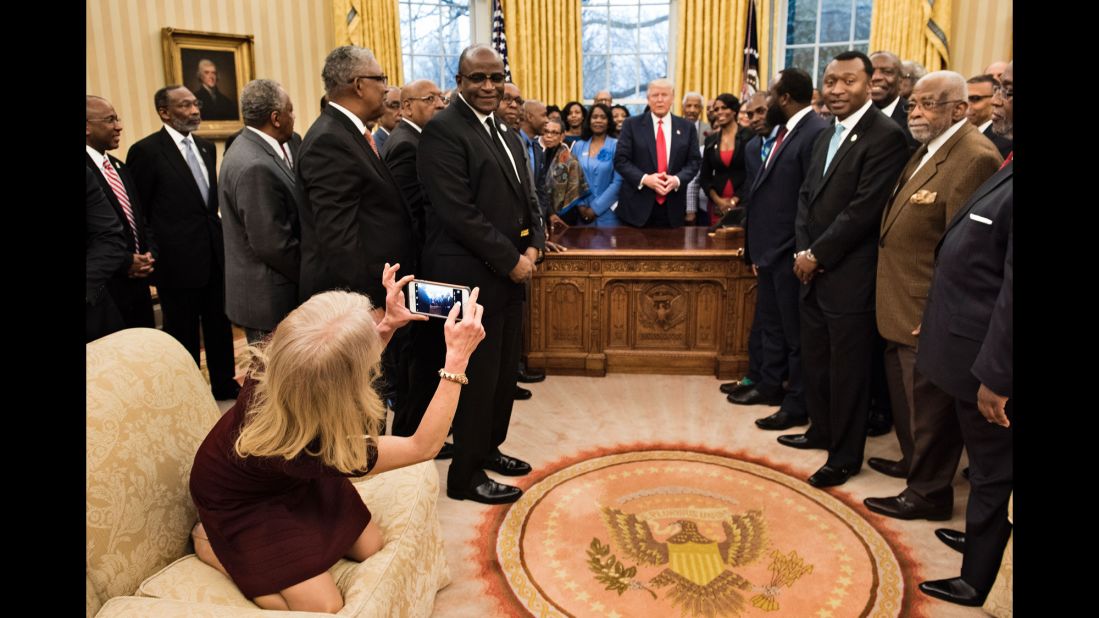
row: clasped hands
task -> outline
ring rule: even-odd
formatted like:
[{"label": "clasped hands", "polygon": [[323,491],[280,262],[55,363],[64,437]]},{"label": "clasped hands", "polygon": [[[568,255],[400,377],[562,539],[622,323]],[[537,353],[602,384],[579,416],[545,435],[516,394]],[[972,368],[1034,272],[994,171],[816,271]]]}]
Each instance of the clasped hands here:
[{"label": "clasped hands", "polygon": [[666,196],[679,187],[680,180],[674,175],[670,175],[665,172],[651,174],[645,175],[642,181],[643,186],[650,188],[660,196]]},{"label": "clasped hands", "polygon": [[153,265],[155,261],[150,251],[143,254],[132,254],[132,260],[128,270],[127,276],[130,278],[147,278],[153,271]]},{"label": "clasped hands", "polygon": [[808,257],[808,251],[801,251],[796,254],[793,269],[795,275],[802,284],[808,284],[818,272],[823,272],[823,270],[816,261],[812,260]]}]

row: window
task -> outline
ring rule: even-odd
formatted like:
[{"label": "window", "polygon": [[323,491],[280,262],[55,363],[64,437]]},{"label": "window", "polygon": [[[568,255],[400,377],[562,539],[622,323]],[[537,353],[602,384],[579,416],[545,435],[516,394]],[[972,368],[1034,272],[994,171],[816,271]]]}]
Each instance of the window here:
[{"label": "window", "polygon": [[785,67],[796,67],[804,70],[814,77],[814,82],[819,88],[825,67],[832,57],[844,51],[853,50],[869,53],[868,47],[871,20],[872,0],[788,0],[785,43]]},{"label": "window", "polygon": [[399,0],[401,40],[403,52],[404,79],[406,83],[420,79],[430,79],[444,90],[452,86],[458,69],[457,62],[462,49],[470,44],[470,0]]},{"label": "window", "polygon": [[668,75],[670,0],[581,0],[582,14],[583,98],[590,102],[599,90],[609,90],[615,103],[625,104],[633,113],[639,113],[646,103],[647,85],[651,80]]}]

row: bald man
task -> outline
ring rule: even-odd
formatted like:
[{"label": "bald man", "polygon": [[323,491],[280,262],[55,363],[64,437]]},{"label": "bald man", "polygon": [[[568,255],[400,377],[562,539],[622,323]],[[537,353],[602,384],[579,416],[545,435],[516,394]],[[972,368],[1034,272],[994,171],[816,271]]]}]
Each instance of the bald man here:
[{"label": "bald man", "polygon": [[993,62],[984,69],[983,73],[991,75],[999,82],[1001,80],[1002,74],[1008,65],[1008,61],[999,60]]},{"label": "bald man", "polygon": [[606,90],[602,90],[597,92],[594,98],[593,103],[603,103],[609,107],[613,107],[613,100],[610,91]]}]

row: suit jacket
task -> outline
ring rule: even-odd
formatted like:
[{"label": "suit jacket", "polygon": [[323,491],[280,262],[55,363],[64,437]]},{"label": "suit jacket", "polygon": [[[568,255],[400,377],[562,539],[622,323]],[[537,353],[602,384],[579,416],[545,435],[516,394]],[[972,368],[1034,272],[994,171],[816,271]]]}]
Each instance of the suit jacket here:
[{"label": "suit jacket", "polygon": [[398,124],[387,140],[385,149],[382,153],[382,157],[409,209],[415,244],[415,255],[418,256],[423,246],[425,237],[424,216],[424,203],[426,199],[416,169],[417,152],[420,141],[420,132],[402,120]]},{"label": "suit jacket", "polygon": [[881,220],[876,288],[876,317],[879,331],[884,339],[915,347],[918,341],[911,333],[921,322],[934,266],[934,249],[947,225],[973,192],[998,169],[1002,161],[994,146],[967,121],[954,135],[950,137],[913,176],[913,172],[928,150],[923,145],[911,158],[899,178],[897,188]]},{"label": "suit jacket", "polygon": [[695,124],[698,140],[698,146],[704,146],[705,138],[708,137],[712,129],[710,124],[703,119],[699,119]]},{"label": "suit jacket", "polygon": [[222,91],[215,88],[215,95],[211,95],[201,84],[196,90],[192,91],[196,98],[202,103],[201,114],[203,120],[217,121],[232,120],[239,120],[240,116],[236,100],[231,97],[227,97]]},{"label": "suit jacket", "polygon": [[390,136],[390,132],[387,131],[379,125],[372,134],[374,138],[376,148],[377,148],[380,154],[384,156],[385,151],[383,147],[387,142],[387,141]]},{"label": "suit jacket", "polygon": [[373,152],[364,136],[347,116],[328,105],[305,135],[296,166],[300,186],[306,198],[299,212],[302,230],[301,245],[302,258],[299,298],[303,301],[319,292],[335,289],[348,289],[369,295],[375,307],[384,307],[385,293],[381,278],[385,263],[401,263],[400,277],[415,270],[414,240],[410,213],[388,168]]},{"label": "suit jacket", "polygon": [[108,279],[118,270],[120,264],[128,264],[130,255],[126,250],[125,233],[118,216],[114,213],[92,172],[89,168],[86,172],[86,305],[93,306],[98,304]]},{"label": "suit jacket", "polygon": [[905,97],[899,97],[899,100],[890,117],[900,126],[904,133],[911,153],[920,148],[921,144],[912,137],[908,124],[908,113],[904,110],[908,99]]},{"label": "suit jacket", "polygon": [[[647,187],[638,188],[644,175],[656,173],[657,167],[656,144],[651,114],[646,113],[625,119],[619,138],[613,166],[623,178],[619,192],[618,205],[615,213],[620,220],[637,227],[645,225],[656,202],[656,193]],[[694,124],[681,117],[669,114],[665,117],[671,118],[671,127],[665,127],[665,138],[670,140],[670,155],[667,162],[667,173],[677,176],[680,182],[679,189],[669,194],[664,203],[670,224],[674,227],[681,227],[684,223],[686,207],[686,196],[688,185],[699,171],[701,161]]]},{"label": "suit jacket", "polygon": [[[711,190],[721,195],[727,181],[732,180],[734,195],[742,199],[747,195],[747,155],[745,146],[754,137],[754,133],[747,129],[740,128],[735,135],[734,151],[730,166],[726,166],[721,159],[720,152],[721,132],[714,133],[705,139],[701,163],[700,179],[699,184],[708,197]],[[757,160],[760,151],[756,150]]]},{"label": "suit jacket", "polygon": [[750,197],[747,203],[745,230],[745,260],[761,268],[769,268],[784,261],[784,257],[794,252],[795,238],[795,222],[797,217],[799,189],[806,178],[812,163],[813,148],[819,136],[830,124],[810,110],[785,136],[778,149],[772,153],[770,165],[763,169],[759,148],[763,140],[762,135],[752,139],[746,151],[750,165],[760,165],[760,171],[753,174],[748,190]]},{"label": "suit jacket", "polygon": [[[219,200],[225,238],[226,314],[233,323],[257,330],[270,331],[297,305],[300,270],[300,227],[298,212],[305,200],[293,171],[272,147],[252,130],[246,128],[222,161]],[[290,147],[292,158],[297,148],[292,139]]]},{"label": "suit jacket", "polygon": [[800,190],[795,226],[796,250],[811,249],[824,272],[818,272],[809,284],[801,286],[803,297],[814,287],[823,310],[844,314],[873,312],[875,300],[876,252],[881,214],[901,170],[909,156],[903,131],[872,104],[853,129],[847,131],[826,172],[824,168],[828,147],[833,134],[831,129],[821,131],[814,146],[811,162]]},{"label": "suit jacket", "polygon": [[512,282],[508,276],[526,247],[544,248],[545,235],[535,191],[524,168],[526,158],[517,136],[500,123],[496,125],[515,162],[515,169],[500,145],[493,143],[493,139],[468,104],[459,99],[433,117],[422,132],[417,167],[427,199],[425,203],[426,242],[422,257],[424,279],[481,288],[480,302],[488,315],[501,311],[509,298],[523,295],[525,286]]},{"label": "suit jacket", "polygon": [[1000,135],[994,132],[991,125],[982,134],[990,140],[991,140],[998,150],[1002,158],[1006,158],[1008,154],[1012,151],[1013,145],[1013,140]]},{"label": "suit jacket", "polygon": [[160,253],[151,279],[156,285],[183,288],[199,288],[207,285],[213,268],[223,269],[224,254],[221,221],[218,215],[218,193],[216,169],[216,151],[213,143],[196,136],[191,136],[200,153],[209,181],[208,202],[204,203],[200,191],[183,155],[166,130],[163,128],[132,145],[127,155],[127,162],[149,225],[152,229]]},{"label": "suit jacket", "polygon": [[528,169],[530,156],[533,152],[534,165],[532,171],[532,178],[536,191],[536,196],[539,204],[541,217],[545,219],[550,211],[550,196],[544,181],[545,175],[548,168],[546,154],[537,137],[531,138],[532,147],[528,149],[526,139],[531,136],[524,137],[525,132],[520,131],[520,142],[524,149],[524,153],[528,157]]},{"label": "suit jacket", "polygon": [[1012,397],[1013,369],[1013,161],[1009,163],[978,188],[950,222],[936,250],[936,265],[920,333],[917,367],[930,380],[955,398],[969,402],[976,402],[978,388],[982,383],[1001,396]]},{"label": "suit jacket", "polygon": [[[108,153],[107,156],[123,183],[131,208],[137,230],[137,239],[141,246],[141,252],[151,252],[155,259],[160,255],[155,242],[155,235],[146,220],[146,216],[135,182],[131,176],[129,169],[123,162]],[[93,176],[102,190],[108,202],[113,208],[123,227],[127,251],[131,255],[137,252],[135,245],[134,234],[120,202],[101,171],[100,161],[93,161],[91,157],[86,156],[86,164],[90,171],[94,169]],[[113,277],[127,278],[132,259],[122,265]]]}]

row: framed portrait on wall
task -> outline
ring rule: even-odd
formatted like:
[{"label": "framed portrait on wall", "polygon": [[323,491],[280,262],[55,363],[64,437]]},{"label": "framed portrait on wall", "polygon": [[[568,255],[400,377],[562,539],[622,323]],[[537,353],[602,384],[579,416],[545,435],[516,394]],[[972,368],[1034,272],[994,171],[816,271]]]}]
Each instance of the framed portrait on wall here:
[{"label": "framed portrait on wall", "polygon": [[216,139],[228,137],[243,128],[239,105],[240,95],[245,84],[254,79],[255,69],[253,43],[254,35],[241,35],[162,28],[162,39],[166,82],[181,84],[193,92],[199,102],[202,124],[196,134],[203,137]]}]

